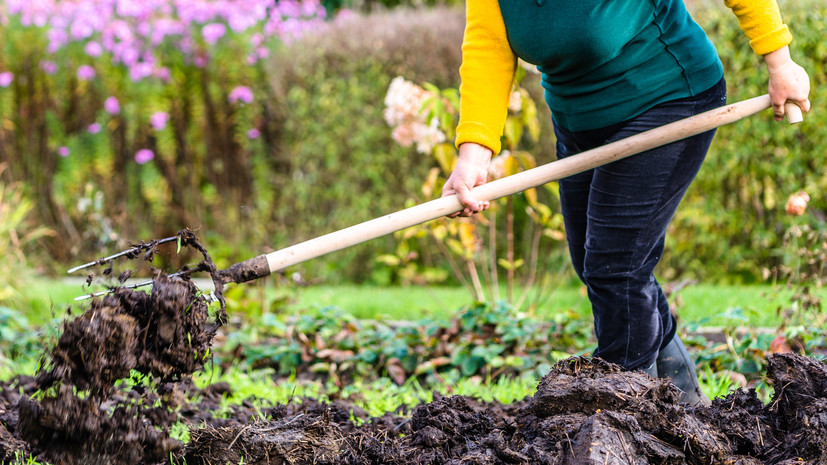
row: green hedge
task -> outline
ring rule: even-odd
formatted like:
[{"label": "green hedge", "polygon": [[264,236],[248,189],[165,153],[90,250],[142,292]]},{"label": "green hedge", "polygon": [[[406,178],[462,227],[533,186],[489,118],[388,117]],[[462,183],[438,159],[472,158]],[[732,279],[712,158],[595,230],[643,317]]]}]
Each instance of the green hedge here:
[{"label": "green hedge", "polygon": [[[811,100],[813,107],[803,123],[795,126],[776,122],[769,110],[718,130],[705,164],[673,222],[662,268],[668,277],[683,276],[748,282],[761,279],[762,269],[780,265],[786,252],[782,238],[793,220],[784,213],[787,197],[804,189],[812,197],[807,214],[797,219],[798,223],[809,223],[817,230],[824,230],[825,198],[819,193],[827,187],[827,176],[823,167],[824,148],[827,144],[827,115],[823,110],[823,103],[827,98],[827,43],[823,34],[827,17],[827,3],[819,0],[804,0],[797,2],[780,2],[785,22],[789,24],[794,36],[791,51],[793,58],[808,70],[812,85]],[[730,103],[767,93],[767,75],[763,60],[752,52],[732,13],[718,2],[699,2],[692,12],[715,44],[724,65]]]},{"label": "green hedge", "polygon": [[[461,39],[464,25],[463,10],[441,8],[425,11],[402,9],[366,16],[356,16],[334,23],[327,29],[286,47],[274,56],[274,85],[285,116],[282,136],[281,155],[288,168],[283,175],[274,177],[273,183],[280,187],[274,198],[273,210],[278,236],[291,243],[310,238],[399,210],[417,193],[434,161],[394,142],[383,115],[385,94],[392,79],[400,75],[419,82],[428,81],[440,86],[457,86]],[[383,251],[393,249],[393,237],[387,237],[307,263],[298,268],[310,275],[332,280],[345,278],[359,280],[369,279],[375,267],[374,257]]]}]

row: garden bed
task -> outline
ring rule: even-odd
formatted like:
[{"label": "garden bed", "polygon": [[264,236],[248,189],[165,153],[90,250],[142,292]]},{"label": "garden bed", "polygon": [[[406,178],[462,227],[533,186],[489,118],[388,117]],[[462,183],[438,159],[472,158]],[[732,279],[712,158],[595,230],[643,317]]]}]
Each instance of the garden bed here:
[{"label": "garden bed", "polygon": [[[776,389],[771,403],[763,404],[752,390],[738,390],[706,407],[686,408],[678,404],[679,392],[671,383],[636,372],[623,372],[616,365],[583,357],[568,358],[551,367],[531,397],[506,405],[459,396],[438,396],[409,410],[372,417],[353,405],[339,401],[328,403],[306,398],[262,409],[250,400],[218,415],[221,397],[232,392],[232,386],[220,382],[199,390],[191,384],[192,375],[207,363],[219,320],[213,323],[205,296],[189,281],[158,276],[150,293],[121,288],[94,303],[80,316],[67,322],[38,377],[18,377],[0,386],[0,456],[4,462],[22,461],[31,456],[54,465],[97,464],[268,464],[386,464],[562,464],[651,463],[682,464],[736,463],[749,464],[823,463],[827,458],[823,441],[827,434],[827,364],[795,354],[771,355],[766,375]],[[186,444],[172,437],[172,429],[183,424],[189,430]]]},{"label": "garden bed", "polygon": [[232,463],[258,464],[275,463],[398,464],[621,463],[707,464],[712,463],[824,463],[827,457],[822,444],[827,431],[827,369],[823,363],[789,353],[772,356],[768,376],[778,388],[772,402],[765,406],[751,391],[739,390],[705,408],[687,409],[677,403],[678,393],[672,385],[640,373],[621,372],[616,366],[583,358],[572,358],[558,363],[539,385],[535,395],[513,404],[485,403],[463,396],[438,397],[409,411],[369,418],[361,409],[345,402],[322,403],[312,399],[300,399],[259,412],[248,403],[236,406],[227,418],[213,418],[219,399],[232,389],[223,382],[198,391],[187,382],[176,383],[164,394],[142,392],[133,395],[158,402],[162,397],[184,399],[197,393],[200,403],[179,403],[173,416],[191,427],[189,444],[184,445],[152,427],[170,419],[147,412],[133,416],[112,415],[107,421],[93,422],[78,409],[79,401],[65,401],[57,408],[28,399],[37,388],[36,379],[21,377],[3,385],[0,397],[0,454],[6,461],[31,454],[55,464],[124,463]]}]

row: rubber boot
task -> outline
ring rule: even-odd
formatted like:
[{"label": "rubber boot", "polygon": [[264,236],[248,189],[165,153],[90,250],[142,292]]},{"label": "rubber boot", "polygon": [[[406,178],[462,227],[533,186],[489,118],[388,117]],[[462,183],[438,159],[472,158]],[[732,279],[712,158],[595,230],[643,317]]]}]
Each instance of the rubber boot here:
[{"label": "rubber boot", "polygon": [[647,368],[645,367],[641,367],[637,370],[639,371],[647,374],[654,378],[658,378],[658,372],[657,361],[650,364],[652,365]]},{"label": "rubber boot", "polygon": [[684,345],[676,334],[666,347],[660,350],[656,363],[658,376],[662,378],[670,378],[673,384],[682,391],[680,402],[685,405],[690,406],[710,405],[710,401],[700,389],[694,362],[690,357]]}]

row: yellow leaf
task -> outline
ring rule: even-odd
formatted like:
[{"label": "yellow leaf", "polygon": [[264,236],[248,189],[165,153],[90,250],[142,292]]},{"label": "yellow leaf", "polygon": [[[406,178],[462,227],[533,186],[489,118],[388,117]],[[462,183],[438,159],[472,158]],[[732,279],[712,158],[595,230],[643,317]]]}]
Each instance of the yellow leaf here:
[{"label": "yellow leaf", "polygon": [[383,263],[389,266],[395,266],[400,264],[400,259],[396,256],[388,254],[378,256],[375,260],[378,262]]},{"label": "yellow leaf", "polygon": [[457,157],[455,148],[453,144],[445,142],[435,146],[433,150],[434,156],[443,172],[446,174],[452,172]]},{"label": "yellow leaf", "polygon": [[518,144],[522,136],[523,126],[521,122],[516,117],[508,117],[504,128],[505,142],[505,146],[509,149],[515,148]]},{"label": "yellow leaf", "polygon": [[560,241],[565,240],[565,236],[564,232],[559,230],[547,229],[548,230],[544,230],[544,234],[554,240],[556,240]]},{"label": "yellow leaf", "polygon": [[519,160],[514,155],[509,155],[505,160],[504,166],[504,170],[505,176],[510,176],[517,173],[521,171],[521,166],[520,168]]},{"label": "yellow leaf", "polygon": [[523,192],[525,196],[529,204],[529,205],[533,206],[537,205],[538,200],[537,199],[537,193],[535,188],[531,188]]},{"label": "yellow leaf", "polygon": [[476,228],[475,224],[468,222],[462,222],[459,227],[459,235],[461,243],[466,252],[473,252],[475,249],[476,241],[474,235]]},{"label": "yellow leaf", "polygon": [[514,154],[520,161],[524,170],[531,169],[536,167],[536,161],[532,155],[529,152],[520,150],[522,151],[515,151]]},{"label": "yellow leaf", "polygon": [[422,192],[425,198],[432,198],[438,178],[440,174],[440,169],[435,167],[430,170],[422,187]]},{"label": "yellow leaf", "polygon": [[523,107],[522,111],[523,115],[523,119],[525,126],[528,130],[530,136],[533,141],[537,141],[539,139],[540,127],[538,115],[536,106],[534,102],[526,93],[523,100]]},{"label": "yellow leaf", "polygon": [[460,256],[464,256],[465,252],[464,253],[463,247],[461,243],[455,239],[448,238],[445,242],[448,247],[453,254]]},{"label": "yellow leaf", "polygon": [[441,241],[447,236],[448,232],[447,228],[442,224],[438,224],[432,228],[431,233],[436,240]]}]

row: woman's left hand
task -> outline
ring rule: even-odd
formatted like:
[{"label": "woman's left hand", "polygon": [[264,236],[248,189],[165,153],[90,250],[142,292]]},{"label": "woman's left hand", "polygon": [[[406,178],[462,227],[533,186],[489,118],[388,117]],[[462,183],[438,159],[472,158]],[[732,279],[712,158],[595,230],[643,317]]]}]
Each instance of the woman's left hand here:
[{"label": "woman's left hand", "polygon": [[810,89],[809,77],[805,69],[793,61],[790,56],[789,47],[787,46],[763,56],[769,75],[768,88],[776,121],[781,121],[785,114],[784,104],[788,102],[794,103],[800,107],[803,112],[808,112],[810,108],[810,102],[808,98]]}]

